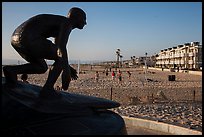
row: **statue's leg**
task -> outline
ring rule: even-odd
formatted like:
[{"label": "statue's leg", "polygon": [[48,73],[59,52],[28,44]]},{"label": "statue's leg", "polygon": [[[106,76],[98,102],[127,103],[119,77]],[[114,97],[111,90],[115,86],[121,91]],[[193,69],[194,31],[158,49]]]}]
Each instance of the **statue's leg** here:
[{"label": "statue's leg", "polygon": [[5,66],[3,69],[6,81],[6,83],[9,83],[16,84],[17,80],[17,74],[22,74],[24,73],[29,74],[33,74],[37,73],[40,74],[46,72],[48,68],[46,63],[43,57],[42,53],[44,53],[45,48],[41,48],[39,44],[41,44],[42,40],[36,40],[29,43],[27,41],[29,40],[26,40],[26,42],[22,39],[21,39],[22,41],[21,42],[19,37],[19,41],[12,40],[11,43],[12,47],[18,52],[21,57],[25,59],[29,63],[21,65],[11,66]]},{"label": "statue's leg", "polygon": [[5,66],[3,69],[7,84],[8,83],[15,84],[17,80],[17,74],[24,74],[22,73],[31,74],[37,74],[35,73],[39,74],[44,73],[46,72],[48,67],[47,66],[46,62],[45,61],[41,59],[42,60],[35,60],[34,62],[21,65],[11,66]]},{"label": "statue's leg", "polygon": [[[59,76],[62,71],[62,65],[63,61],[62,58],[61,58],[57,55],[57,51],[58,49],[57,45],[56,45],[49,40],[45,39],[46,40],[39,40],[37,44],[36,42],[35,44],[38,48],[43,47],[40,52],[42,57],[46,59],[52,60],[56,61],[54,63],[49,70],[49,72],[47,80],[44,86],[43,85],[43,90],[49,89],[47,90],[52,90],[54,89],[54,85]],[[39,51],[35,51],[36,53]]]},{"label": "statue's leg", "polygon": [[57,80],[59,76],[62,71],[62,61],[59,57],[59,59],[55,60],[55,62],[51,68],[50,67],[49,72],[47,80],[42,89],[40,93],[40,97],[43,98],[52,97],[52,96],[56,97],[56,96],[60,97],[60,94],[54,90],[54,85]]},{"label": "statue's leg", "polygon": [[55,62],[51,68],[50,68],[47,80],[44,86],[44,88],[51,89],[55,88],[54,87],[54,85],[59,76],[62,71],[62,60],[60,59],[56,60],[55,61]]},{"label": "statue's leg", "polygon": [[77,72],[74,68],[70,66],[71,76],[72,80],[77,80],[78,76],[77,77]]},{"label": "statue's leg", "polygon": [[46,72],[48,68],[47,64],[46,64],[45,60],[41,59],[40,59],[38,60],[37,60],[34,62],[29,63],[21,65],[15,66],[13,66],[13,71],[18,74],[24,74],[22,73],[31,74],[42,74]]}]

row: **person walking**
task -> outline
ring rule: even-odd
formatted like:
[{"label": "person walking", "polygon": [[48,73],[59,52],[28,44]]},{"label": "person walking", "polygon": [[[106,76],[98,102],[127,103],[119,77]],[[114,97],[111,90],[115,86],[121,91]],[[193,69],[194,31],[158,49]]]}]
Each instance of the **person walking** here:
[{"label": "person walking", "polygon": [[122,80],[122,73],[119,69],[118,74],[118,78],[120,84]]},{"label": "person walking", "polygon": [[96,70],[95,77],[96,82],[98,82],[99,78],[99,72],[97,71]]},{"label": "person walking", "polygon": [[112,74],[112,80],[115,80],[115,72],[113,70],[111,76]]},{"label": "person walking", "polygon": [[130,71],[127,71],[128,77],[130,80],[131,75]]},{"label": "person walking", "polygon": [[30,83],[26,80],[28,79],[28,75],[25,73],[21,75],[21,78],[22,82],[26,83]]},{"label": "person walking", "polygon": [[108,69],[106,69],[105,74],[106,72],[106,76],[108,76]]}]

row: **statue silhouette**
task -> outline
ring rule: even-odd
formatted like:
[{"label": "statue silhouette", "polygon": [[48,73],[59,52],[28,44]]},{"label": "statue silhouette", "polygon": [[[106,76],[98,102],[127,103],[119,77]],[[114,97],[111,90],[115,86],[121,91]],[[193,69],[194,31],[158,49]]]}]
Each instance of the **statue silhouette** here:
[{"label": "statue silhouette", "polygon": [[[15,85],[17,81],[17,74],[41,74],[46,72],[48,68],[45,59],[54,60],[54,63],[49,71],[49,74],[47,80],[42,89],[41,93],[46,95],[47,94],[58,94],[54,89],[54,85],[62,71],[61,77],[62,81],[62,88],[67,91],[70,81],[78,78],[76,70],[69,65],[67,49],[66,48],[69,36],[72,30],[76,28],[81,29],[86,25],[86,13],[81,9],[76,7],[72,7],[69,11],[66,17],[58,15],[48,14],[43,14],[37,15],[29,19],[23,23],[18,27],[16,29],[13,33],[11,39],[11,44],[16,51],[28,62],[27,64],[12,66],[5,66],[3,69],[7,84],[11,86]],[[54,43],[46,38],[54,37]]]}]

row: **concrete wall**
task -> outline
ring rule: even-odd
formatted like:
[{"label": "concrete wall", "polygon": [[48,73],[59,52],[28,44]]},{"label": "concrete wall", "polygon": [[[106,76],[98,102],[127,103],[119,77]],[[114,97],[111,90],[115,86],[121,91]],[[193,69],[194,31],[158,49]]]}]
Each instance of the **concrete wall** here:
[{"label": "concrete wall", "polygon": [[201,132],[194,130],[178,126],[168,124],[161,122],[153,121],[144,119],[128,117],[126,116],[122,116],[123,120],[124,118],[125,124],[131,125],[129,126],[133,126],[149,129],[154,130],[159,132],[163,132],[175,135],[202,135],[202,132]]},{"label": "concrete wall", "polygon": [[[186,71],[180,70],[178,71],[181,73],[186,73],[195,75],[199,75],[202,76],[202,71],[189,71],[191,70],[184,72]],[[147,69],[154,70],[158,70],[162,71],[162,69],[160,68],[147,67],[149,68]],[[164,72],[165,71],[170,71],[170,69],[163,69]],[[176,71],[177,71],[177,70],[176,69]]]}]

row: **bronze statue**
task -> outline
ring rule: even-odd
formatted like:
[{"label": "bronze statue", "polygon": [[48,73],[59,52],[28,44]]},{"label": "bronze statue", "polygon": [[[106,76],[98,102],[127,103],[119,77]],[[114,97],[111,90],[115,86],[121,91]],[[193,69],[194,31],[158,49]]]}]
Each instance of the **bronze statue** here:
[{"label": "bronze statue", "polygon": [[[11,66],[5,66],[3,69],[6,80],[6,84],[15,85],[17,81],[17,74],[41,74],[47,71],[48,67],[44,59],[53,60],[55,61],[52,67],[49,72],[47,80],[42,89],[41,93],[46,95],[50,94],[57,94],[54,89],[54,85],[62,71],[61,77],[62,81],[62,88],[67,91],[69,84],[72,79],[75,80],[78,78],[76,70],[69,65],[66,46],[68,41],[69,36],[72,30],[76,28],[81,29],[86,25],[86,14],[81,8],[74,7],[69,10],[67,17],[61,16],[60,15],[44,14],[37,15],[29,19],[20,25],[13,33],[11,39],[11,44],[16,51],[29,63],[21,65]],[[54,43],[46,38],[50,37],[56,38],[55,39]]]}]

